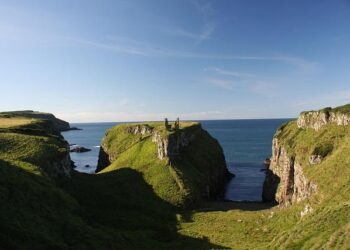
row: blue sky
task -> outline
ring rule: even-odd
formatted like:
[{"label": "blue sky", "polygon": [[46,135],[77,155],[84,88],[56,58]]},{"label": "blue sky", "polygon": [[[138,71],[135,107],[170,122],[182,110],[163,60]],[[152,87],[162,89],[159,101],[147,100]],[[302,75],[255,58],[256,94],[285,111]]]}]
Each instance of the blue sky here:
[{"label": "blue sky", "polygon": [[296,117],[300,111],[350,103],[350,2],[345,0],[289,0],[230,0],[225,1],[193,0],[156,0],[42,1],[14,0],[0,2],[0,110],[30,109],[51,112],[71,122],[144,120],[173,119],[179,116],[183,119],[230,119]]}]

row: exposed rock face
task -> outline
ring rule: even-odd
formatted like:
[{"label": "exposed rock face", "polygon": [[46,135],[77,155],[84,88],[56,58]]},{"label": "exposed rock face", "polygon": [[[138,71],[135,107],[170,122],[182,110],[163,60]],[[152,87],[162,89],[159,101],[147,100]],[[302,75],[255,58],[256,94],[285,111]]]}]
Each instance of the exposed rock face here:
[{"label": "exposed rock face", "polygon": [[306,205],[305,206],[303,211],[301,211],[300,216],[303,217],[308,214],[312,213],[313,212],[313,208],[309,205],[308,204]]},{"label": "exposed rock face", "polygon": [[189,145],[191,141],[195,138],[195,133],[191,133],[191,134],[184,132],[180,131],[173,134],[172,134],[166,138],[162,138],[160,134],[160,132],[155,132],[152,137],[152,142],[156,143],[158,147],[158,157],[161,161],[162,160],[167,157],[168,157],[172,160],[178,156],[182,148],[183,148]]},{"label": "exposed rock face", "polygon": [[149,126],[146,124],[138,124],[140,125],[131,126],[127,127],[126,130],[128,133],[133,134],[138,134],[142,135],[142,136],[151,134],[153,129]]},{"label": "exposed rock face", "polygon": [[[162,136],[160,131],[154,131],[153,128],[146,124],[139,124],[135,125],[126,127],[126,132],[130,134],[136,135],[147,136],[152,136],[152,142],[157,145],[158,157],[161,160],[168,159],[173,160],[178,156],[181,151],[181,149],[189,145],[191,141],[195,138],[196,132],[192,131],[190,133],[183,131],[177,131],[165,137]],[[113,162],[118,156],[116,155],[107,154],[107,150],[104,145],[101,145],[99,155],[98,165],[96,171],[96,173],[100,171]],[[202,129],[199,125],[197,129]]]},{"label": "exposed rock face", "polygon": [[81,153],[87,152],[91,151],[91,149],[79,146],[75,146],[71,148],[70,147],[70,152]]},{"label": "exposed rock face", "polygon": [[[219,143],[204,130],[199,123],[184,122],[178,129],[168,129],[161,123],[155,123],[146,124],[122,124],[110,129],[106,134],[100,148],[98,166],[96,170],[97,173],[109,167],[106,171],[111,171],[123,167],[131,167],[141,172],[147,177],[146,179],[154,188],[156,193],[165,200],[177,206],[187,206],[194,204],[202,199],[215,199],[221,197],[225,186],[228,179],[232,177],[227,168],[223,151]],[[173,194],[169,194],[162,189],[167,187],[167,190],[172,190]]]},{"label": "exposed rock face", "polygon": [[320,164],[322,160],[322,156],[318,155],[311,155],[309,158],[309,163],[312,165]]},{"label": "exposed rock face", "polygon": [[303,173],[303,167],[298,162],[295,157],[289,157],[284,147],[280,143],[276,136],[273,140],[272,156],[270,165],[268,171],[267,171],[263,189],[263,200],[271,202],[275,201],[280,204],[287,205],[296,203],[307,198],[316,191],[317,187],[316,185],[308,180]]},{"label": "exposed rock face", "polygon": [[55,178],[58,177],[70,177],[70,175],[72,168],[73,168],[71,159],[69,153],[67,153],[62,159],[53,161],[49,163],[47,168],[45,170],[50,176]]},{"label": "exposed rock face", "polygon": [[322,111],[313,111],[302,113],[299,117],[297,121],[297,124],[299,128],[311,128],[316,130],[317,131],[327,124],[331,123],[335,124],[339,126],[345,126],[350,124],[350,117],[349,115],[338,112],[334,112],[325,110],[320,110]]},{"label": "exposed rock face", "polygon": [[110,161],[109,156],[105,150],[103,145],[101,145],[98,158],[98,162],[97,167],[95,171],[96,173],[99,172],[109,165],[111,164],[111,159]]}]

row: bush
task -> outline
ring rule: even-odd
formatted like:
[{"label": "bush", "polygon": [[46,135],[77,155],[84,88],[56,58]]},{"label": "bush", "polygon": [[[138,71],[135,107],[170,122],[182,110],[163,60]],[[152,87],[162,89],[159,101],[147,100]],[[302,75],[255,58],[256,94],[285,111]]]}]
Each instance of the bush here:
[{"label": "bush", "polygon": [[329,143],[324,143],[326,144],[317,145],[313,151],[313,154],[316,155],[320,155],[321,157],[325,157],[331,153],[333,149],[333,145]]}]

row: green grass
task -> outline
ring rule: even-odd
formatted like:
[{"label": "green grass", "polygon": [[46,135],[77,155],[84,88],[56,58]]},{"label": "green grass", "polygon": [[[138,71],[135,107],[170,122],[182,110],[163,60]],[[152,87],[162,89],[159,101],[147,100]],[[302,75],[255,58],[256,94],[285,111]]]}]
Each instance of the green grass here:
[{"label": "green grass", "polygon": [[[188,202],[188,197],[201,197],[203,188],[200,183],[215,181],[214,163],[222,160],[215,140],[202,131],[197,134],[197,139],[181,153],[182,158],[172,162],[158,160],[156,156],[157,149],[150,136],[128,135],[121,132],[130,124],[110,129],[105,142],[117,158],[110,166],[97,175],[84,174],[73,171],[71,178],[53,179],[47,172],[48,162],[57,160],[66,154],[66,145],[62,138],[47,122],[39,119],[29,123],[13,122],[14,125],[0,127],[0,248],[9,249],[219,249],[227,248],[234,249],[349,249],[350,237],[350,126],[337,126],[330,124],[317,131],[310,129],[298,129],[295,120],[282,126],[276,134],[290,156],[294,155],[301,164],[306,177],[317,184],[317,193],[301,203],[286,208],[272,207],[263,204],[218,202],[209,201],[194,209],[179,209],[178,205]],[[309,155],[316,153],[324,157],[320,164],[312,165],[308,162]],[[162,123],[149,124],[155,129],[160,129],[162,136],[168,136],[176,131],[162,131]],[[311,206],[313,211],[302,218],[300,214],[304,209],[305,205]],[[199,131],[198,124],[181,127],[192,132]]]},{"label": "green grass", "polygon": [[[114,161],[100,173],[104,173],[123,168],[130,168],[142,173],[147,183],[151,185],[155,193],[164,200],[176,206],[190,206],[200,201],[206,194],[206,186],[212,188],[211,193],[220,192],[214,188],[223,184],[225,175],[227,173],[225,161],[222,150],[217,141],[201,128],[198,123],[186,122],[181,122],[179,131],[171,130],[169,131],[164,128],[163,123],[156,123],[138,124],[127,124],[119,125],[109,130],[102,143],[103,147]],[[181,151],[181,156],[171,160],[167,158],[163,160],[158,159],[157,154],[157,146],[152,140],[152,134],[130,134],[128,131],[133,127],[140,125],[147,126],[152,129],[153,133],[159,132],[164,140],[177,133],[184,133],[188,135],[195,135],[195,139],[185,148]]]},{"label": "green grass", "polygon": [[[350,104],[347,104],[345,105],[333,108],[331,107],[327,107],[320,110],[318,111],[328,114],[331,112],[338,113],[346,114],[350,114]],[[315,110],[310,110],[312,111],[305,111],[301,113],[301,114],[309,112],[313,112]]]},{"label": "green grass", "polygon": [[[299,129],[296,124],[296,120],[282,126],[276,134],[290,156],[294,156],[302,164],[305,175],[318,186],[317,193],[301,203],[285,208],[275,208],[259,211],[242,211],[235,209],[225,211],[220,206],[214,207],[211,212],[203,211],[192,211],[188,222],[180,221],[182,234],[193,237],[203,237],[208,238],[210,242],[234,249],[349,249],[350,231],[350,126],[338,126],[330,124],[317,131],[310,129]],[[308,162],[308,157],[316,152],[325,157],[320,164],[312,165]],[[303,217],[299,215],[306,205],[313,207],[313,212]]]},{"label": "green grass", "polygon": [[120,169],[97,175],[89,175],[72,171],[71,178],[55,178],[49,174],[55,163],[67,154],[66,143],[51,123],[40,119],[34,119],[29,123],[12,122],[13,126],[3,127],[0,133],[0,249],[165,249],[169,248],[184,249],[190,246],[196,249],[205,249],[220,248],[220,246],[210,243],[205,239],[198,239],[178,234],[177,208],[161,199],[154,192],[153,188],[145,180],[143,174],[131,168]]},{"label": "green grass", "polygon": [[7,128],[21,126],[29,124],[34,121],[34,119],[24,118],[9,118],[3,117],[2,119],[0,115],[0,128]]}]

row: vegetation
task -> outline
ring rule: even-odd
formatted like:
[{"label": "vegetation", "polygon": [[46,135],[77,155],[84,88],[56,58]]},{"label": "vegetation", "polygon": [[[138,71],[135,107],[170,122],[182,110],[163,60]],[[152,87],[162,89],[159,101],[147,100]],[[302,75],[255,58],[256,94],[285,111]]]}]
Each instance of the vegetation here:
[{"label": "vegetation", "polygon": [[340,106],[333,109],[334,112],[337,112],[346,114],[350,114],[350,104],[345,105],[341,106]]},{"label": "vegetation", "polygon": [[[150,184],[157,195],[166,201],[176,206],[188,206],[200,201],[203,195],[205,196],[206,189],[210,187],[214,194],[216,186],[223,186],[225,179],[222,178],[227,174],[226,165],[222,150],[217,141],[201,128],[199,123],[181,122],[179,130],[167,130],[162,122],[158,122],[143,124],[125,124],[117,126],[109,130],[103,141],[103,147],[109,155],[115,158],[111,165],[100,172],[103,173],[124,168],[131,168],[143,174],[146,182]],[[183,133],[189,136],[195,136],[195,140],[192,141],[189,146],[184,148],[181,152],[181,156],[171,160],[167,158],[163,160],[158,159],[157,155],[158,145],[152,141],[152,137],[155,133],[159,133],[161,140],[170,140],[169,138],[177,133]],[[153,132],[142,135],[141,133],[129,133],[136,126],[145,126]],[[219,179],[222,183],[218,183]]]},{"label": "vegetation", "polygon": [[[205,240],[185,236],[178,233],[177,208],[159,198],[154,192],[151,186],[146,183],[142,174],[132,169],[122,169],[98,175],[91,175],[79,173],[72,170],[70,178],[55,178],[47,172],[53,167],[52,163],[60,159],[63,155],[67,155],[66,143],[51,123],[45,120],[37,119],[28,120],[24,117],[15,117],[16,121],[3,123],[0,130],[0,248],[5,249],[162,249],[169,248],[184,249],[189,246],[198,249],[208,249],[221,247]],[[18,121],[23,118],[23,122]]]},{"label": "vegetation", "polygon": [[[29,120],[32,122],[37,122],[38,119],[51,123],[50,127],[60,131],[65,131],[70,130],[70,126],[69,123],[59,119],[54,116],[53,114],[34,111],[28,110],[25,110],[21,111],[0,112],[0,120],[3,120],[3,123],[9,122],[12,120],[14,121],[20,119],[25,120]],[[19,123],[23,125],[25,124],[21,122],[20,122]],[[0,121],[0,125],[1,127],[1,123]]]},{"label": "vegetation", "polygon": [[[337,113],[348,114],[349,116],[350,112],[350,104],[347,104],[345,105],[333,108],[331,107],[327,107],[320,110],[318,111],[328,114],[331,112]],[[309,112],[315,111],[313,110],[309,111],[305,111],[300,114],[303,114]]]},{"label": "vegetation", "polygon": [[[307,200],[286,208],[276,207],[271,208],[266,204],[249,203],[209,202],[203,203],[195,209],[179,209],[176,204],[191,190],[189,182],[195,183],[194,177],[201,178],[201,169],[189,169],[198,164],[196,159],[203,157],[201,164],[208,160],[204,155],[209,154],[211,150],[211,142],[204,133],[194,146],[184,152],[184,160],[171,166],[180,179],[172,178],[169,166],[164,162],[156,160],[155,147],[148,136],[131,135],[119,134],[118,127],[109,131],[110,140],[104,140],[119,156],[116,162],[97,175],[89,175],[72,171],[71,178],[54,178],[46,173],[49,160],[58,159],[68,153],[63,150],[66,146],[64,140],[46,121],[38,119],[30,120],[18,117],[13,121],[0,121],[0,235],[0,246],[5,249],[171,249],[220,249],[224,248],[241,249],[347,249],[350,244],[350,141],[350,126],[339,126],[329,124],[316,131],[312,129],[299,129],[294,121],[284,125],[277,131],[276,135],[287,150],[289,156],[294,155],[303,166],[304,174],[318,186],[317,192]],[[325,157],[320,164],[312,165],[308,162],[309,156],[315,152]],[[181,194],[174,183],[180,180],[185,184]],[[312,208],[311,212],[301,217],[301,213],[308,206]],[[150,124],[155,130],[162,125]],[[161,133],[174,133],[174,131],[161,131]],[[195,147],[205,152],[203,155]],[[202,143],[209,145],[206,149]],[[119,143],[114,144],[116,137]]]}]

